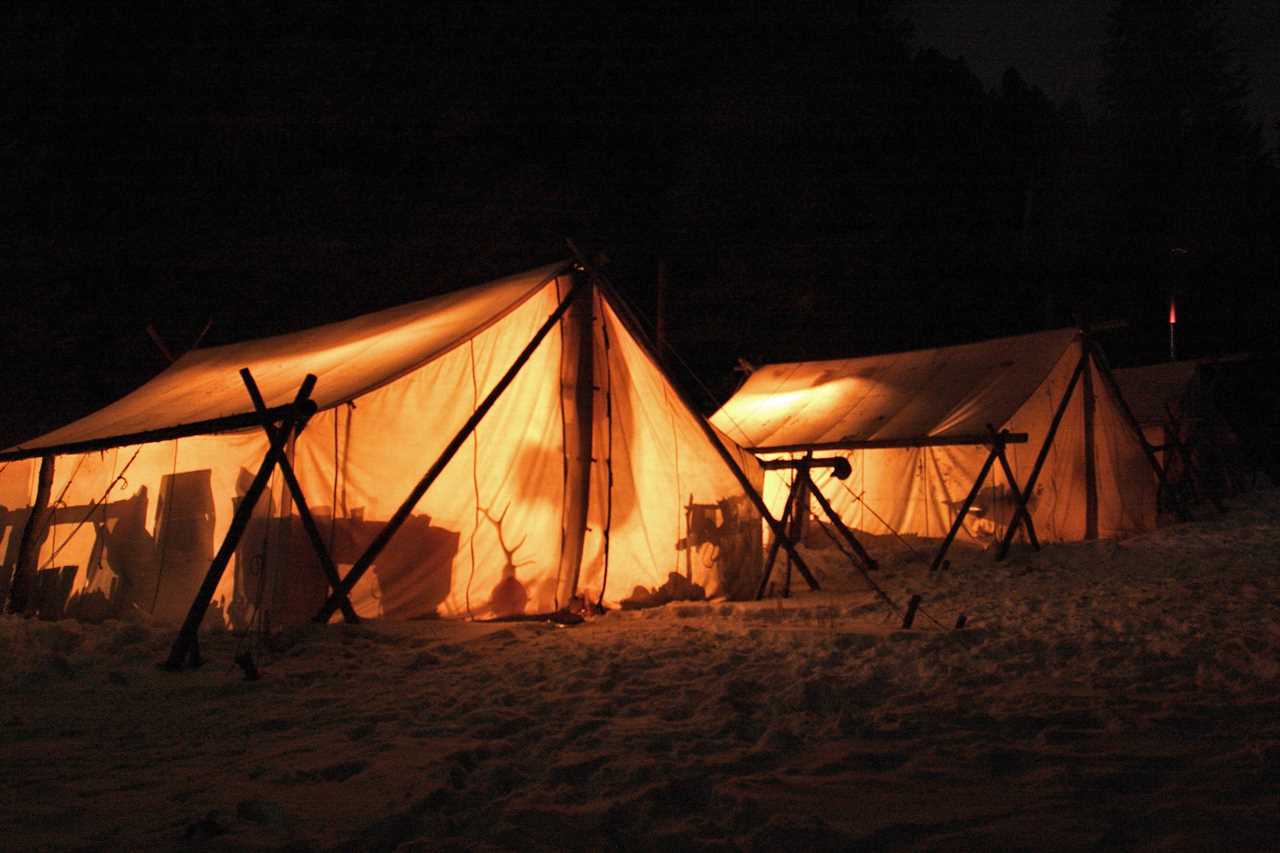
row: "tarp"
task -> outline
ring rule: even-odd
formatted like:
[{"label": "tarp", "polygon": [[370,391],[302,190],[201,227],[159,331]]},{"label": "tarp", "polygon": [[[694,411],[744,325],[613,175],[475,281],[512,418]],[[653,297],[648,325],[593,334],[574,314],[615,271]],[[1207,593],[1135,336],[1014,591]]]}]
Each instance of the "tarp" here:
[{"label": "tarp", "polygon": [[[360,615],[410,618],[431,615],[489,617],[552,611],[580,596],[616,605],[638,586],[653,588],[677,570],[714,594],[742,594],[759,575],[760,515],[691,412],[603,290],[587,286],[587,295],[548,334],[352,592]],[[103,410],[20,446],[31,452],[252,412],[239,369],[248,366],[270,406],[288,404],[307,372],[319,377],[313,396],[320,408],[290,448],[293,466],[340,573],[346,571],[569,293],[574,277],[562,264],[300,333],[191,352],[144,386]],[[55,456],[52,522],[38,553],[42,571],[72,566],[71,610],[137,608],[171,621],[182,617],[267,449],[266,434],[258,427]],[[216,609],[228,624],[244,626],[268,614],[273,624],[301,622],[317,612],[328,591],[292,500],[277,473],[254,516],[216,595]],[[19,459],[0,471],[6,579],[36,486],[38,462]],[[764,479],[755,459],[723,439],[757,487]]]},{"label": "tarp", "polygon": [[1073,329],[1062,330],[951,347],[837,360],[767,365],[757,369],[712,420],[740,442],[755,446],[818,444],[855,440],[895,440],[984,434],[988,425],[1006,424],[1048,376],[1054,364],[1077,335]]},{"label": "tarp", "polygon": [[[980,439],[991,428],[1029,435],[1027,444],[1010,444],[1007,453],[1020,485],[1025,483],[1082,353],[1083,341],[1077,330],[1064,329],[948,347],[837,360],[769,365],[759,368],[710,420],[744,448],[819,446],[859,441],[923,443],[930,439]],[[944,537],[989,453],[987,446],[960,445],[839,450],[852,463],[853,475],[845,482],[815,471],[815,480],[848,525],[874,534],[905,533],[931,537]],[[1120,405],[1104,382],[1098,366],[1090,362],[1089,376],[1094,396],[1094,455],[1098,500],[1097,535],[1112,536],[1148,529],[1155,521],[1155,480],[1147,458]],[[1071,398],[1029,502],[1039,538],[1049,541],[1081,539],[1088,534],[1083,381]],[[1015,503],[1003,473],[996,466],[959,532],[960,538],[983,545],[1000,540],[1011,517]],[[767,472],[766,496],[772,511],[781,512],[791,474],[783,470]]]}]

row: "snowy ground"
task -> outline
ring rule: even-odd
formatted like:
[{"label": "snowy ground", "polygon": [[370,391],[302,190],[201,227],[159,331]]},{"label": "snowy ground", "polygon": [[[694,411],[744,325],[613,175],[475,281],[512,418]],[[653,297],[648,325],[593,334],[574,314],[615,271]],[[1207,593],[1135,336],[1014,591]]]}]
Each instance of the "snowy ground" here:
[{"label": "snowy ground", "polygon": [[230,663],[238,641],[226,635],[205,639],[206,667],[182,676],[158,671],[172,633],[135,624],[82,625],[0,618],[0,847],[11,849],[408,850],[477,849],[1148,849],[1276,849],[1280,836],[1280,491],[1236,499],[1231,512],[1122,542],[1058,546],[996,564],[983,554],[960,555],[940,579],[900,554],[876,577],[897,600],[919,591],[927,613],[948,627],[965,611],[969,628],[942,632],[924,614],[904,632],[827,551],[810,552],[835,591],[748,604],[671,604],[656,610],[609,614],[582,625],[427,623],[305,629],[257,651],[264,677],[247,683]]}]

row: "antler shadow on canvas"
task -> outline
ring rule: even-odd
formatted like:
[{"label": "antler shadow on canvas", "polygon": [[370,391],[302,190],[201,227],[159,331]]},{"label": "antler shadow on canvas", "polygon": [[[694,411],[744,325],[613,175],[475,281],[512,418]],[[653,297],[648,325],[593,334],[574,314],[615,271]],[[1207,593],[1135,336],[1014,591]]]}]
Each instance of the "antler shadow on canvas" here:
[{"label": "antler shadow on canvas", "polygon": [[500,617],[523,614],[528,604],[528,595],[526,589],[516,576],[517,568],[536,562],[532,559],[516,560],[516,551],[525,543],[527,536],[523,536],[516,542],[508,547],[503,534],[503,525],[510,503],[505,509],[495,518],[487,508],[480,508],[481,513],[495,526],[499,545],[503,553],[505,562],[502,572],[502,579],[494,586],[490,596],[489,607],[495,616]]}]

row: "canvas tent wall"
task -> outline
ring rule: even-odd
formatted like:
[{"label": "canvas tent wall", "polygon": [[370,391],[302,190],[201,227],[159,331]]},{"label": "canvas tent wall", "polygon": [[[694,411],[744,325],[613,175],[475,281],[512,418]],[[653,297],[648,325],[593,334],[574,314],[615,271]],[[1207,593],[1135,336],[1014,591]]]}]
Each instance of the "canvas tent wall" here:
[{"label": "canvas tent wall", "polygon": [[[767,365],[757,370],[710,420],[739,444],[768,458],[812,452],[846,455],[854,472],[846,481],[835,480],[828,469],[815,473],[814,481],[849,527],[874,534],[901,533],[944,538],[989,455],[989,428],[1027,434],[1027,442],[1005,448],[1017,483],[1025,485],[1061,408],[1059,423],[1046,451],[1043,467],[1027,498],[1040,540],[1077,540],[1095,536],[1115,536],[1148,529],[1155,524],[1157,488],[1149,456],[1093,347],[1074,329],[1063,329],[965,345],[848,359]],[[995,465],[957,532],[960,539],[984,545],[1006,539],[1015,505],[1006,475]],[[767,471],[766,499],[776,513],[785,502],[789,471]]]},{"label": "canvas tent wall", "polygon": [[[614,604],[638,586],[657,587],[676,569],[715,594],[749,591],[760,569],[760,518],[742,485],[763,480],[755,460],[732,445],[714,448],[705,422],[685,406],[608,293],[566,264],[559,264],[354,319],[279,337],[194,351],[128,396],[74,423],[0,454],[5,580],[12,574],[23,532],[30,525],[41,576],[63,566],[72,608],[138,608],[170,620],[182,618],[269,446],[239,372],[247,367],[272,412],[285,411],[306,374],[314,374],[317,410],[286,452],[325,544],[345,572],[545,325],[549,330],[352,592],[355,609],[361,616],[491,616],[556,610],[576,594]],[[243,626],[269,608],[274,624],[311,618],[330,592],[278,471],[255,509],[214,598],[226,621]],[[40,487],[41,457],[53,462],[45,524],[25,524]]]}]

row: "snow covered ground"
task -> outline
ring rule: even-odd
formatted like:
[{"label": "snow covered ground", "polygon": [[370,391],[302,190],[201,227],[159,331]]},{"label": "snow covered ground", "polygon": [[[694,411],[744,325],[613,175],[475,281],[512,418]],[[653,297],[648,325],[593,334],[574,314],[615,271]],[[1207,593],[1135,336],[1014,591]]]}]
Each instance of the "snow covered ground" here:
[{"label": "snow covered ground", "polygon": [[[0,847],[11,849],[391,850],[506,849],[1025,849],[1264,850],[1280,846],[1280,491],[1237,498],[1230,512],[1127,540],[1021,550],[1002,565],[979,553],[960,553],[938,579],[901,549],[875,577],[897,601],[922,593],[925,613],[905,632],[830,549],[810,551],[828,588],[759,603],[680,603],[599,617],[579,626],[423,622],[298,630],[256,651],[263,678],[246,682],[231,660],[241,641],[224,634],[204,639],[205,667],[180,676],[157,670],[173,634],[141,624],[84,625],[0,618]],[[969,619],[964,631],[938,630],[953,625],[959,611]]]}]

